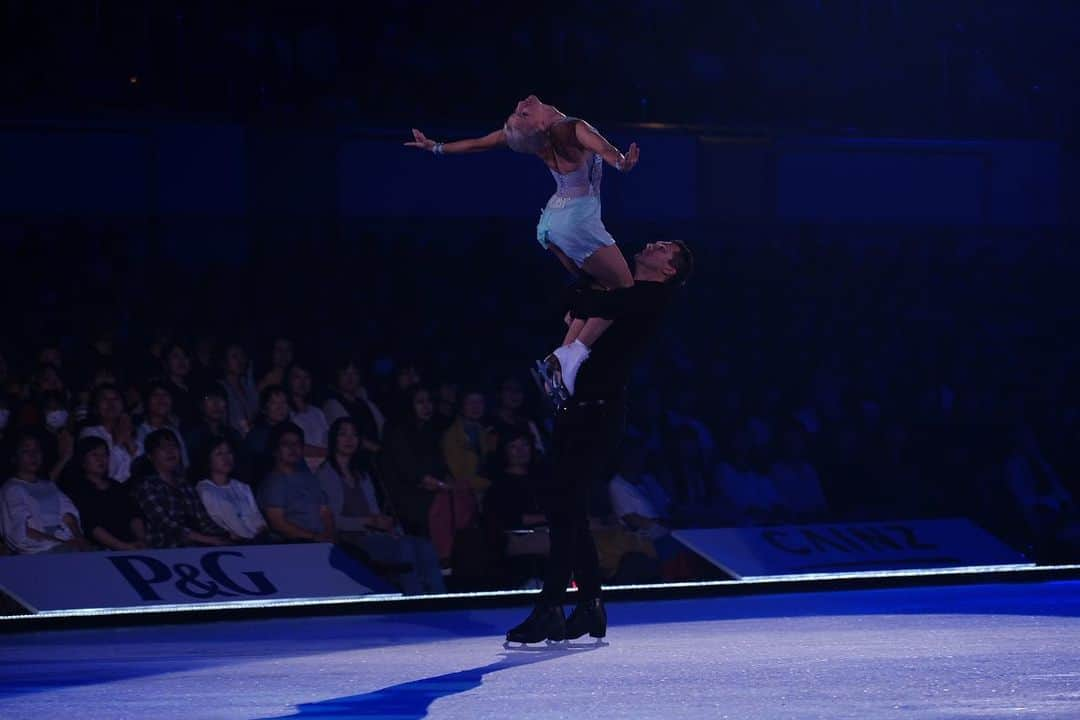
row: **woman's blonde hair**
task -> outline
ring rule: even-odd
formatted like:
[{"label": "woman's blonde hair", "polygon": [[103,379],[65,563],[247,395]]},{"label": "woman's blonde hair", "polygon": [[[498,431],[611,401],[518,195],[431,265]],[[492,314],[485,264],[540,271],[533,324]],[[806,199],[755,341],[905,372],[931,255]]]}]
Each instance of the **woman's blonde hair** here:
[{"label": "woman's blonde hair", "polygon": [[530,154],[534,154],[544,149],[549,143],[547,132],[538,128],[530,132],[526,132],[504,125],[504,132],[507,144],[510,149],[516,152]]}]

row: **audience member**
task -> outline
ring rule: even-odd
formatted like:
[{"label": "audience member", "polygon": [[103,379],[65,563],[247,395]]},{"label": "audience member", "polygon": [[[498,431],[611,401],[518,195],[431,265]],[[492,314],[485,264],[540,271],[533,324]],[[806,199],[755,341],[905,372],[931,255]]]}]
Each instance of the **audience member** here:
[{"label": "audience member", "polygon": [[108,477],[109,450],[105,441],[98,437],[87,437],[78,441],[70,470],[65,473],[65,487],[79,511],[81,522],[87,538],[103,548],[113,550],[133,550],[147,547],[145,525],[128,486],[120,484]]},{"label": "audience member", "polygon": [[1056,471],[1046,459],[1031,425],[1020,421],[1012,431],[1010,450],[1004,468],[1006,487],[1019,505],[1021,516],[1027,528],[1033,551],[1038,559],[1047,555],[1061,553],[1060,546],[1065,546],[1071,553],[1080,550],[1080,514],[1075,500],[1063,485]]},{"label": "audience member", "polygon": [[515,433],[505,436],[499,454],[499,458],[485,502],[484,515],[490,541],[497,554],[506,558],[512,584],[519,587],[543,576],[543,567],[537,560],[547,557],[550,551],[550,540],[542,498],[544,483],[533,457],[533,436],[526,427],[518,425]]},{"label": "audience member", "polygon": [[235,465],[235,448],[230,440],[218,436],[203,445],[195,475],[201,478],[196,485],[198,495],[210,518],[219,526],[228,531],[231,536],[250,542],[259,542],[269,540],[269,533],[267,523],[259,509],[249,485],[232,478]]},{"label": "audience member", "polygon": [[395,578],[405,594],[445,592],[439,559],[430,542],[424,538],[404,534],[398,522],[382,510],[387,498],[381,500],[365,461],[358,460],[361,441],[361,426],[349,416],[334,420],[329,433],[329,451],[327,459],[319,469],[317,474],[333,514],[338,541],[360,548],[371,560],[386,565],[406,565],[411,568]]},{"label": "audience member", "polygon": [[154,472],[135,484],[134,497],[145,520],[147,543],[151,548],[172,548],[184,546],[217,546],[229,544],[229,533],[212,521],[203,505],[194,486],[180,472],[180,449],[173,432],[163,429],[152,432],[146,439],[147,454]]},{"label": "audience member", "polygon": [[[146,437],[154,431],[163,429],[172,433],[180,450],[181,456],[181,467],[180,472],[184,473],[190,466],[190,459],[184,439],[178,427],[177,419],[173,412],[173,397],[169,385],[159,380],[152,380],[148,385],[143,394],[144,417],[136,430],[136,443],[144,446]],[[138,468],[132,472],[136,478],[143,473]]]},{"label": "audience member", "polygon": [[324,404],[323,409],[327,422],[332,423],[342,417],[350,417],[359,425],[361,436],[361,452],[367,455],[368,462],[380,449],[380,440],[385,419],[381,411],[370,399],[366,389],[360,384],[360,371],[355,361],[348,359],[335,369],[335,385],[331,390],[330,397]]},{"label": "audience member", "polygon": [[441,533],[433,534],[429,516],[436,496],[443,494],[448,496],[453,485],[440,445],[440,438],[431,424],[434,409],[429,390],[417,385],[411,391],[412,417],[388,422],[381,458],[381,473],[405,532],[423,538],[431,538],[442,560],[448,560],[452,549],[453,522],[450,528],[441,527]]},{"label": "audience member", "polygon": [[22,431],[15,435],[13,466],[14,474],[0,489],[0,532],[11,551],[22,554],[77,551],[91,549],[81,533],[78,509],[53,481],[42,476],[43,457],[40,443],[34,432]]},{"label": "audience member", "polygon": [[253,480],[249,477],[251,469],[244,448],[244,439],[238,431],[226,422],[229,414],[224,387],[218,383],[210,383],[201,390],[201,421],[187,431],[184,437],[190,458],[206,457],[209,445],[214,444],[221,439],[226,439],[234,450],[236,466],[234,470],[234,477],[250,484]]},{"label": "audience member", "polygon": [[544,454],[545,450],[544,440],[537,422],[523,414],[525,395],[521,382],[516,377],[510,377],[503,380],[500,386],[498,398],[498,405],[492,419],[492,427],[501,444],[512,435],[516,435],[520,427],[527,428],[533,439],[533,447],[539,454]]},{"label": "audience member", "polygon": [[172,396],[172,410],[177,419],[179,428],[183,429],[197,421],[199,415],[197,402],[192,390],[191,363],[189,356],[185,348],[177,343],[173,343],[165,348],[163,356],[164,382]]},{"label": "audience member", "polygon": [[221,385],[224,389],[228,403],[228,424],[242,435],[246,435],[250,430],[259,411],[259,395],[252,378],[250,362],[246,352],[239,343],[232,343],[226,346],[223,357]]},{"label": "audience member", "polygon": [[273,341],[269,368],[259,381],[255,389],[261,394],[268,386],[286,386],[286,370],[294,361],[293,343],[289,338],[278,337]]},{"label": "audience member", "polygon": [[274,467],[258,489],[258,500],[272,531],[285,540],[291,542],[335,542],[334,517],[318,478],[310,472],[303,460],[304,435],[301,429],[292,422],[283,422],[273,428],[270,434],[269,445],[273,454]]},{"label": "audience member", "polygon": [[54,391],[47,391],[40,396],[39,401],[40,412],[43,419],[42,436],[43,449],[50,471],[46,474],[52,481],[57,481],[73,453],[75,441],[71,428],[70,414],[67,408],[67,395]]},{"label": "audience member", "polygon": [[795,421],[791,421],[781,437],[781,456],[771,464],[769,477],[780,499],[780,504],[784,509],[790,521],[804,523],[826,520],[828,516],[828,506],[817,473],[806,457],[805,430]]},{"label": "audience member", "polygon": [[459,399],[460,386],[455,380],[444,379],[438,384],[432,424],[435,430],[441,435],[456,421],[459,415]]},{"label": "audience member", "polygon": [[327,446],[327,438],[329,427],[325,416],[320,408],[310,403],[312,380],[311,374],[305,366],[295,363],[286,372],[290,406],[290,420],[302,429],[305,439],[304,458],[310,469],[317,468],[326,456]]},{"label": "audience member", "polygon": [[221,377],[221,369],[215,362],[217,351],[217,339],[211,335],[204,334],[197,337],[194,346],[195,351],[188,379],[189,386],[197,390],[207,385],[218,381]]},{"label": "audience member", "polygon": [[277,385],[269,385],[260,392],[260,403],[261,411],[252,429],[244,438],[244,454],[250,464],[250,475],[248,479],[253,486],[258,486],[274,464],[270,442],[270,436],[274,428],[289,420],[288,395],[284,387]]},{"label": "audience member", "polygon": [[480,500],[490,485],[486,467],[489,455],[494,452],[498,439],[486,422],[486,404],[484,394],[476,389],[470,389],[463,393],[459,416],[442,437],[441,445],[446,463],[454,480],[472,490]]},{"label": "audience member", "polygon": [[101,384],[94,389],[91,405],[94,411],[88,425],[79,433],[79,437],[99,437],[105,440],[109,447],[110,454],[109,477],[121,483],[125,483],[130,479],[133,459],[142,454],[142,446],[136,439],[131,418],[125,411],[119,389],[115,385]]},{"label": "audience member", "polygon": [[716,469],[716,485],[724,504],[721,508],[729,511],[725,514],[718,514],[718,519],[740,525],[772,524],[781,521],[784,516],[783,501],[767,472],[750,430],[740,428],[731,440],[730,461],[721,462]]}]

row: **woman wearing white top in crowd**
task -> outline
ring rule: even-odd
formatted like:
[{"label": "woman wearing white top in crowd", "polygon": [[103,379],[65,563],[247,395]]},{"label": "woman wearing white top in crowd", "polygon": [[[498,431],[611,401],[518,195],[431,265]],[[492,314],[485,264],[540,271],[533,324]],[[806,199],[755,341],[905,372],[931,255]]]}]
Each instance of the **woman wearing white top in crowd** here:
[{"label": "woman wearing white top in crowd", "polygon": [[227,439],[222,438],[208,444],[204,457],[197,459],[200,463],[200,474],[203,478],[196,486],[199,497],[211,518],[232,535],[245,541],[262,541],[267,533],[267,524],[259,509],[249,485],[232,478],[231,474],[235,466],[235,449]]},{"label": "woman wearing white top in crowd", "polygon": [[81,533],[78,510],[73,502],[50,480],[41,476],[43,457],[40,441],[33,433],[23,431],[16,436],[14,461],[15,473],[0,489],[0,527],[8,547],[20,554],[79,551],[91,549]]},{"label": "woman wearing white top in crowd", "polygon": [[95,388],[91,404],[94,414],[91,424],[80,432],[79,437],[95,436],[104,439],[109,447],[110,459],[108,476],[123,484],[131,478],[131,462],[142,453],[142,446],[136,439],[133,425],[130,416],[126,413],[120,391],[115,385],[103,384]]}]

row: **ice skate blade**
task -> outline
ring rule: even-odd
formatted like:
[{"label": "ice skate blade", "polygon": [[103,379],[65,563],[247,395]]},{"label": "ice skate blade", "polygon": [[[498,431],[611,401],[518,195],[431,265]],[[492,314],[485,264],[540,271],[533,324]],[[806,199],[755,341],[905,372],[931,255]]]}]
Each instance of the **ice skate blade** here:
[{"label": "ice skate blade", "polygon": [[608,642],[598,639],[594,642],[588,643],[575,643],[569,640],[557,641],[545,641],[541,643],[528,644],[524,643],[513,643],[509,641],[503,643],[504,649],[517,652],[577,652],[593,650],[609,646]]}]

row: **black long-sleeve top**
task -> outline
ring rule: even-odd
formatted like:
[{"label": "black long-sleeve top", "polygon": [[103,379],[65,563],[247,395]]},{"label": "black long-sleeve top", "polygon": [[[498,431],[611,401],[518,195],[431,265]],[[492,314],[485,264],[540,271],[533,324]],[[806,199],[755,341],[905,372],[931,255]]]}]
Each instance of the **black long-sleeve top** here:
[{"label": "black long-sleeve top", "polygon": [[667,283],[643,281],[636,281],[632,287],[612,291],[576,290],[569,295],[569,311],[573,318],[603,317],[614,321],[611,327],[595,342],[590,355],[578,372],[574,397],[581,401],[616,398],[624,393],[634,364],[641,352],[657,331],[674,293],[674,288]]},{"label": "black long-sleeve top", "polygon": [[407,533],[424,537],[428,535],[428,512],[435,494],[419,486],[425,475],[431,475],[441,480],[447,476],[448,470],[442,452],[439,436],[430,423],[419,424],[413,420],[389,423],[385,435],[380,467],[385,486],[398,517]]}]

